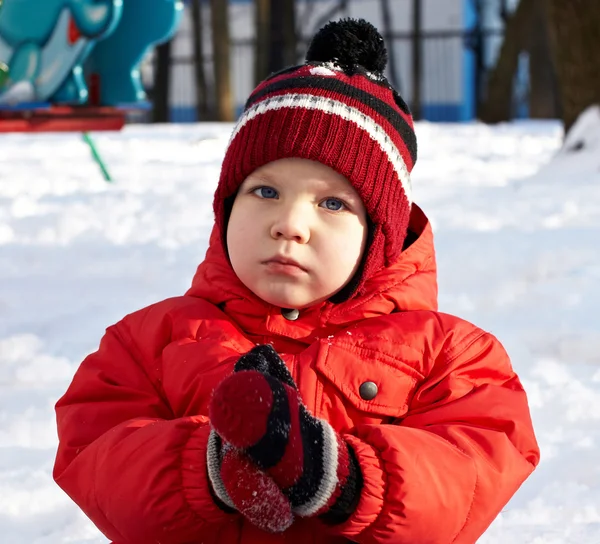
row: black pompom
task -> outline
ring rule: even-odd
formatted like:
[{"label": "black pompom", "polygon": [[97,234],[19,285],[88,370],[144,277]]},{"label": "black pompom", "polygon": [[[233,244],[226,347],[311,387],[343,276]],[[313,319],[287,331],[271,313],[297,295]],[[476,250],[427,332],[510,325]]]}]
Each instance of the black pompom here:
[{"label": "black pompom", "polygon": [[363,19],[354,19],[348,18],[328,23],[315,35],[309,47],[306,57],[306,62],[333,62],[345,70],[350,69],[358,65],[371,72],[382,73],[387,65],[387,53],[383,38],[376,28],[370,23]]}]

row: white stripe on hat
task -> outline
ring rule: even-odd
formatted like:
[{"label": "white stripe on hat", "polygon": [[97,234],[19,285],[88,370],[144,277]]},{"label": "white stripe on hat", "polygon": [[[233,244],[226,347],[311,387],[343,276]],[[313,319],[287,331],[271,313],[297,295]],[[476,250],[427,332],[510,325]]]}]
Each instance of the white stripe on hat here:
[{"label": "white stripe on hat", "polygon": [[388,158],[400,180],[409,205],[412,205],[412,192],[410,175],[405,162],[397,147],[389,137],[385,130],[372,118],[357,109],[337,100],[309,94],[290,93],[267,98],[255,104],[243,113],[236,125],[229,141],[229,145],[246,124],[257,117],[267,112],[287,108],[298,108],[321,111],[325,113],[339,116],[346,120],[354,123],[368,134],[370,138],[377,143]]}]

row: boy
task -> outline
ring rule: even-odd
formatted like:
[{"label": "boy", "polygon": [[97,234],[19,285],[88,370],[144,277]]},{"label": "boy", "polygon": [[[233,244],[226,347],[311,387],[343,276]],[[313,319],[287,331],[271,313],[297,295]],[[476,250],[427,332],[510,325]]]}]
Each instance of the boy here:
[{"label": "boy", "polygon": [[382,37],[366,21],[345,20],[327,25],[313,39],[305,63],[269,77],[252,93],[230,139],[214,201],[215,223],[209,249],[186,296],[163,301],[128,316],[107,330],[98,351],[86,357],[56,409],[60,443],[53,477],[107,537],[120,544],[339,542],[474,543],[538,463],[539,453],[531,424],[526,396],[504,350],[493,336],[455,317],[437,312],[435,263],[430,224],[411,198],[409,177],[416,158],[416,141],[409,109],[383,76],[386,60]]}]

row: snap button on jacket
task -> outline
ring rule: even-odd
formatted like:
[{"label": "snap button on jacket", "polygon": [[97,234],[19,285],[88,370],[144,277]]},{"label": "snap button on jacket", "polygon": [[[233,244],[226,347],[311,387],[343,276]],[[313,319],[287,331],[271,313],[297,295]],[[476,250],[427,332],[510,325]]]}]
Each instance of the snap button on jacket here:
[{"label": "snap button on jacket", "polygon": [[282,309],[281,312],[284,318],[290,321],[294,321],[298,319],[300,313],[298,309]]},{"label": "snap button on jacket", "polygon": [[379,389],[375,383],[371,381],[367,381],[362,384],[359,389],[360,396],[365,400],[371,400],[375,398]]},{"label": "snap button on jacket", "polygon": [[[436,272],[431,227],[417,206],[413,207],[410,229],[417,239],[393,263],[368,281],[366,295],[340,304],[325,303],[304,310],[292,321],[248,291],[234,274],[224,254],[216,231],[188,292],[137,311],[107,329],[98,349],[82,362],[70,386],[56,406],[59,442],[53,477],[101,531],[117,544],[229,544],[339,543],[474,544],[538,463],[539,453],[531,423],[526,395],[506,353],[495,337],[460,319],[437,311]],[[232,371],[237,358],[257,344],[271,342],[292,373],[306,407],[317,417],[326,419],[350,443],[356,454],[364,481],[361,497],[353,516],[341,525],[325,526],[317,519],[298,519],[285,534],[269,535],[246,522],[238,513],[226,513],[215,504],[209,490],[205,457],[209,431],[208,404],[215,386]]]}]

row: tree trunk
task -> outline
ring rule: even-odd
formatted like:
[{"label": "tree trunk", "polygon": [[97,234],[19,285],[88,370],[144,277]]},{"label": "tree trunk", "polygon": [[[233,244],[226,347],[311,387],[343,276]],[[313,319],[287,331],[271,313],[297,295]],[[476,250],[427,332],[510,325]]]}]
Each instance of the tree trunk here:
[{"label": "tree trunk", "polygon": [[412,0],[412,27],[413,31],[412,46],[412,88],[411,107],[413,118],[419,121],[422,117],[422,89],[423,67],[422,42],[422,24],[423,20],[422,13],[422,0]]},{"label": "tree trunk", "polygon": [[532,17],[532,31],[529,37],[528,49],[529,53],[529,76],[530,81],[529,108],[530,117],[540,119],[557,118],[559,114],[558,84],[550,47],[549,33],[546,10],[547,0],[535,0],[535,5]]},{"label": "tree trunk", "polygon": [[565,131],[569,130],[581,113],[588,107],[594,104],[600,104],[600,56],[597,51],[600,40],[600,2],[596,0],[549,0],[548,12],[551,40],[561,95],[562,115]]},{"label": "tree trunk", "polygon": [[390,35],[393,33],[391,13],[389,0],[380,0],[383,25],[383,36],[386,43],[388,55],[388,62],[389,78],[392,85],[396,90],[400,91],[400,84],[397,69],[395,50],[395,42]]},{"label": "tree trunk", "polygon": [[270,16],[271,0],[254,0],[255,32],[255,61],[254,72],[255,86],[268,76],[270,35]]},{"label": "tree trunk", "polygon": [[202,4],[202,0],[192,0],[191,7],[193,34],[194,56],[194,68],[195,78],[196,98],[197,120],[208,120],[209,116],[208,105],[208,89],[204,70],[203,33]]},{"label": "tree trunk", "polygon": [[281,0],[283,4],[283,20],[284,42],[285,53],[284,56],[284,62],[286,66],[296,65],[298,61],[297,47],[298,43],[296,31],[296,4],[295,0]]},{"label": "tree trunk", "polygon": [[230,59],[229,29],[228,8],[228,2],[224,0],[211,0],[211,17],[214,75],[217,120],[222,121],[234,121],[234,112],[233,95],[231,82]]},{"label": "tree trunk", "polygon": [[513,83],[518,63],[519,53],[527,47],[527,36],[532,30],[533,13],[536,0],[521,0],[516,10],[506,21],[504,38],[496,64],[489,75],[486,88],[487,92],[481,108],[480,119],[487,123],[497,123],[511,120],[512,114]]},{"label": "tree trunk", "polygon": [[170,121],[169,108],[170,71],[171,51],[171,41],[167,41],[156,48],[154,85],[153,86],[153,102],[152,121],[155,123],[166,123]]},{"label": "tree trunk", "polygon": [[293,66],[298,64],[298,37],[296,27],[296,0],[284,0],[284,12],[283,16],[285,37],[285,62],[286,66]]},{"label": "tree trunk", "polygon": [[288,66],[296,64],[297,56],[296,50],[297,42],[295,24],[295,4],[294,0],[274,0],[270,2],[270,16],[269,33],[270,37],[268,71],[270,73],[276,72]]}]

